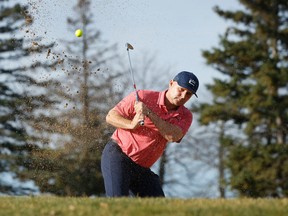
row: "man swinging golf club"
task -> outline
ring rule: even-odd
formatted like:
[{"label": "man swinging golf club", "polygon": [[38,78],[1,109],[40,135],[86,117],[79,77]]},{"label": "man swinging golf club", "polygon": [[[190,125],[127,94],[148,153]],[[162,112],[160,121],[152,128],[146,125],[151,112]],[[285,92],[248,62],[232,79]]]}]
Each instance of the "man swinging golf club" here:
[{"label": "man swinging golf club", "polygon": [[[131,195],[142,197],[165,197],[158,176],[149,169],[161,156],[168,142],[180,142],[183,137],[187,132],[192,122],[192,114],[184,105],[194,94],[197,98],[196,94],[199,84],[197,77],[192,72],[182,71],[176,75],[174,79],[170,80],[168,89],[162,92],[146,90],[136,90],[137,100],[134,92],[128,95],[109,111],[106,117],[107,122],[116,128],[110,140],[106,145],[103,151],[101,161],[101,167],[105,185],[106,195],[109,197],[118,197]],[[145,122],[141,125],[139,122]]]}]

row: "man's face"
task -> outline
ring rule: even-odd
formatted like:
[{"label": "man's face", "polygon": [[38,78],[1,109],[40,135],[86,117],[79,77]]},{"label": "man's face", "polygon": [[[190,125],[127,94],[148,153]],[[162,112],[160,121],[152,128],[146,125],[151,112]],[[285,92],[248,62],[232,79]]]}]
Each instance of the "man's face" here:
[{"label": "man's face", "polygon": [[166,93],[167,98],[171,104],[176,105],[174,106],[179,106],[183,105],[192,97],[193,93],[187,89],[180,86],[178,84],[176,81],[171,80],[169,84],[169,88],[167,94]]}]

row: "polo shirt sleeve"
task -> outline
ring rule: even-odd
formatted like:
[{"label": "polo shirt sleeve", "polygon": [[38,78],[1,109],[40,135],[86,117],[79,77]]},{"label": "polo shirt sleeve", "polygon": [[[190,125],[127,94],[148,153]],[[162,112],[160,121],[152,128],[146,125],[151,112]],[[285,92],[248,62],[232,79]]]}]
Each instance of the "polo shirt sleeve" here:
[{"label": "polo shirt sleeve", "polygon": [[124,117],[132,119],[135,114],[134,106],[136,98],[135,93],[134,91],[127,96],[122,99],[114,108],[118,113]]}]

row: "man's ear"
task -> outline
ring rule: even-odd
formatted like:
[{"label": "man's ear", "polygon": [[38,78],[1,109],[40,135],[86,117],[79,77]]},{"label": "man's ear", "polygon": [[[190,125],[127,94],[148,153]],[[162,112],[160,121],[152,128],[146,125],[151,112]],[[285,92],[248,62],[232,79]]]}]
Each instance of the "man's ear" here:
[{"label": "man's ear", "polygon": [[170,80],[169,85],[170,88],[173,84],[174,80]]}]

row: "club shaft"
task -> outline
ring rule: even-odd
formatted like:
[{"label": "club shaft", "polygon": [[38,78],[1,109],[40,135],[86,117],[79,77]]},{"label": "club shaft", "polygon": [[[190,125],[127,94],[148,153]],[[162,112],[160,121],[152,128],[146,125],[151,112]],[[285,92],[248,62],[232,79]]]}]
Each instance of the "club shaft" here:
[{"label": "club shaft", "polygon": [[134,75],[131,62],[130,54],[128,49],[127,48],[129,63],[130,73],[132,80],[134,89],[137,91],[136,85],[135,82]]},{"label": "club shaft", "polygon": [[134,88],[136,95],[136,101],[139,101],[139,97],[137,92],[137,88],[135,82],[134,75],[132,67],[131,60],[130,56],[129,49],[127,49],[129,62],[130,69],[130,73],[133,84],[133,88]]},{"label": "club shaft", "polygon": [[[133,84],[133,87],[135,91],[136,99],[137,103],[139,101],[139,97],[137,92],[137,88],[135,82],[134,75],[132,67],[130,55],[128,46],[127,49],[127,50],[129,62],[130,73]],[[143,126],[144,124],[144,120],[142,120],[138,123]]]}]

